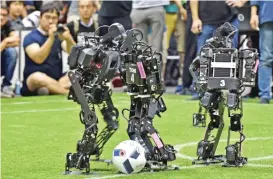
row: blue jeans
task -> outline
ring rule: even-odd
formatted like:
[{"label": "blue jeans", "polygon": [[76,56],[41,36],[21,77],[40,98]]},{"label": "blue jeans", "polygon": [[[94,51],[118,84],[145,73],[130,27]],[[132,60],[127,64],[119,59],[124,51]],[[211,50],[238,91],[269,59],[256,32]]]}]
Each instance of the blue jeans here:
[{"label": "blue jeans", "polygon": [[14,71],[16,64],[17,57],[17,53],[15,48],[10,47],[8,48],[7,48],[1,52],[1,76],[4,76],[3,83],[2,82],[2,87],[6,86],[10,86],[11,84],[11,80],[13,76]]},{"label": "blue jeans", "polygon": [[264,98],[270,100],[271,98],[270,94],[271,90],[272,73],[273,53],[273,22],[268,22],[270,23],[265,23],[260,26],[259,38],[260,58],[259,66],[258,71],[258,84],[260,92],[259,93],[260,98]]},{"label": "blue jeans", "polygon": [[[197,53],[199,53],[201,49],[201,47],[205,44],[206,40],[212,37],[214,32],[218,27],[217,25],[206,25],[206,24],[202,26],[202,32],[198,35],[197,40]],[[238,44],[239,32],[237,31],[234,36],[233,41],[233,47],[237,48],[238,46]],[[230,23],[237,29],[239,28],[240,22],[237,17],[231,22]]]}]

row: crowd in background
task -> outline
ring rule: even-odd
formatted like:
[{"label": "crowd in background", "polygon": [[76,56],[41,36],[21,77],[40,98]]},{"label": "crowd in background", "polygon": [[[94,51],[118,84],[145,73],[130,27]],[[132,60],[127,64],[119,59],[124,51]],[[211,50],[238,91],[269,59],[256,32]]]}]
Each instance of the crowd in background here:
[{"label": "crowd in background", "polygon": [[[17,53],[14,47],[18,47],[22,41],[25,57],[25,63],[22,87],[18,93],[23,96],[29,96],[55,94],[68,94],[70,85],[67,74],[62,72],[62,51],[70,52],[72,46],[78,43],[83,43],[84,36],[91,36],[99,26],[110,25],[117,22],[123,25],[126,30],[136,27],[143,32],[144,36],[143,40],[147,42],[155,49],[163,54],[162,79],[169,75],[164,72],[166,68],[167,57],[170,52],[170,42],[175,42],[176,50],[179,57],[179,66],[181,77],[181,81],[174,93],[184,95],[192,95],[192,99],[199,99],[198,93],[194,91],[192,79],[189,70],[189,66],[207,40],[212,36],[215,29],[225,22],[229,22],[238,29],[240,28],[240,22],[238,19],[239,10],[247,3],[251,4],[250,18],[249,22],[252,30],[259,31],[259,41],[260,61],[258,73],[258,82],[260,103],[267,104],[272,98],[271,84],[272,78],[273,48],[273,15],[271,11],[273,7],[273,1],[260,1],[236,0],[217,1],[157,0],[110,1],[89,0],[69,1],[42,1],[23,0],[19,1],[1,1],[1,76],[3,77],[1,88],[1,97],[15,97],[14,86],[11,81],[17,61]],[[20,39],[15,32],[20,29],[29,28],[34,28],[24,39]],[[238,49],[239,43],[239,31],[234,35],[233,42],[233,46]],[[107,28],[101,28],[98,34],[103,35],[107,32]],[[63,24],[63,29],[61,33],[57,33],[60,24]]]}]

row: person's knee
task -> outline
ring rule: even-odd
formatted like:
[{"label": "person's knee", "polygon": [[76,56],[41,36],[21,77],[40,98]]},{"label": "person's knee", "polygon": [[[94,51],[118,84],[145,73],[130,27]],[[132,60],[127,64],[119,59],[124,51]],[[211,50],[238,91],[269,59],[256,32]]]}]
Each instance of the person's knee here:
[{"label": "person's knee", "polygon": [[8,57],[9,59],[8,63],[15,65],[16,64],[17,56],[17,52],[15,48],[11,47],[8,48],[4,50],[6,51],[4,52],[7,59]]},{"label": "person's knee", "polygon": [[33,73],[28,77],[26,83],[27,81],[27,86],[28,86],[30,90],[34,90],[40,87],[43,87],[47,85],[48,82],[49,84],[48,80],[47,75],[43,73],[39,72],[35,72]]},{"label": "person's knee", "polygon": [[58,80],[58,82],[61,86],[65,88],[69,88],[71,85],[71,83],[68,77],[68,75],[66,75],[64,76]]}]

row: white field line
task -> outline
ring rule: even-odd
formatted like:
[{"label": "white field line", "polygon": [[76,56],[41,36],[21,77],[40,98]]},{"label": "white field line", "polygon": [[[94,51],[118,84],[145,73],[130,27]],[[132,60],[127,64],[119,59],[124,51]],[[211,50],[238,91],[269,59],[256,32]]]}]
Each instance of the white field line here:
[{"label": "white field line", "polygon": [[[184,99],[178,100],[180,99],[175,99],[171,102],[176,102],[191,103],[196,103],[197,106],[199,104],[199,100],[192,100]],[[252,106],[261,106],[261,104],[257,103],[249,102],[243,102],[243,106],[246,106],[244,105],[249,106],[247,105]],[[262,105],[264,107],[270,108],[268,107],[272,108],[272,104],[267,104],[269,105]],[[190,99],[190,96],[189,97]]]},{"label": "white field line", "polygon": [[12,114],[27,113],[31,113],[46,112],[59,112],[66,111],[77,110],[81,109],[79,107],[76,107],[72,108],[61,108],[55,109],[57,108],[53,109],[41,109],[37,110],[39,109],[35,110],[21,110],[15,111],[5,112],[1,112],[1,116],[3,114]]},{"label": "white field line", "polygon": [[[46,112],[56,112],[69,111],[78,109],[79,111],[80,107],[79,105],[78,107],[70,108],[61,108],[55,109],[57,108],[53,109],[40,109],[34,110],[36,109],[32,110],[24,110],[12,111],[4,112],[0,112],[1,116],[3,114],[11,114],[26,113],[31,113]],[[114,104],[115,107],[120,107],[119,103],[120,104],[127,104],[127,101],[119,101],[118,104]]]},{"label": "white field line", "polygon": [[248,161],[257,161],[264,160],[273,159],[273,155],[268,156],[262,157],[249,158]]},{"label": "white field line", "polygon": [[273,168],[273,163],[272,165],[260,164],[246,164],[246,166],[255,167],[268,168]]},{"label": "white field line", "polygon": [[[156,172],[141,172],[143,173],[131,174],[120,174],[108,175],[99,177],[95,177],[87,178],[85,179],[107,179],[114,178],[127,177],[133,175],[138,175],[149,174],[158,173]],[[195,165],[191,166],[187,166],[179,167],[179,169],[191,169],[204,167],[206,166],[198,165]],[[164,172],[163,170],[162,172]]]},{"label": "white field line", "polygon": [[[68,103],[72,101],[68,100],[65,100],[65,99],[63,100],[48,100],[32,101],[24,101],[16,102],[6,103],[2,103],[0,104],[4,106],[13,105],[20,105],[35,104],[52,103]],[[171,100],[173,102],[191,103],[195,103],[197,104],[200,102],[196,100],[179,99],[175,98],[176,99],[168,99]],[[122,102],[126,103],[129,102],[130,99],[129,96],[127,97],[120,97],[116,100],[118,101],[124,103]],[[247,105],[261,106],[260,104],[256,103],[243,103]],[[262,107],[271,107],[271,105],[266,105]],[[190,99],[190,96],[189,97]]]},{"label": "white field line", "polygon": [[33,104],[37,104],[52,103],[68,103],[72,101],[66,100],[42,100],[40,101],[22,101],[18,102],[4,103],[0,104],[3,106],[16,105],[22,105]]},{"label": "white field line", "polygon": [[[99,177],[97,176],[98,177],[84,178],[87,179],[103,179],[118,178],[127,177],[131,175],[121,174],[115,174],[113,175],[108,175]],[[246,166],[251,167],[270,168],[273,168],[273,165],[256,164],[252,164],[248,163],[250,164],[246,164]],[[188,166],[180,167],[179,166],[180,170],[199,168],[208,167],[205,165],[194,165],[192,166]],[[142,172],[144,173],[132,174],[135,175],[152,174],[154,173],[151,172]]]},{"label": "white field line", "polygon": [[[193,160],[194,158],[195,157],[188,156],[179,152],[181,150],[186,147],[197,145],[198,142],[187,142],[189,143],[179,144],[174,146],[174,147],[178,152],[176,155],[178,158],[182,158],[190,160]],[[122,174],[115,174],[113,175],[109,175],[98,177],[99,176],[88,178],[85,179],[105,179],[116,178],[120,178],[129,176],[130,175]],[[273,139],[273,137],[255,137],[251,138],[247,138],[246,141],[250,141],[265,140],[269,140]],[[249,163],[245,166],[254,167],[269,168],[273,168],[273,165],[254,164]],[[248,161],[255,161],[268,159],[272,159],[273,157],[273,156],[265,156],[267,157],[263,157],[249,158]],[[192,166],[188,166],[178,167],[181,169],[189,169],[206,167],[206,165],[194,165]],[[144,174],[148,174],[151,172],[145,172],[141,173],[136,174],[138,175]],[[231,139],[231,141],[235,141],[239,139]],[[226,140],[220,140],[220,142],[226,142]]]},{"label": "white field line", "polygon": [[[187,142],[189,143],[179,144],[174,146],[175,150],[179,151],[178,152],[176,155],[179,159],[180,158],[191,160],[195,159],[196,157],[189,156],[181,153],[179,153],[183,148],[197,145],[199,143],[197,142]],[[273,138],[273,137],[255,137],[251,138],[246,138],[246,141],[250,141],[265,140],[272,140]],[[248,161],[256,161],[269,159],[273,159],[273,155],[269,155],[271,156],[258,157],[252,158],[248,158]],[[239,139],[231,139],[231,141],[235,141]],[[226,140],[220,140],[220,142],[226,142]]]},{"label": "white field line", "polygon": [[[18,105],[36,104],[54,103],[69,103],[73,104],[73,101],[69,100],[44,100],[40,101],[28,101],[14,102],[8,103],[4,104],[6,103],[1,103],[1,106],[5,106]],[[129,103],[129,98],[127,102],[127,100],[119,100],[118,103]]]}]

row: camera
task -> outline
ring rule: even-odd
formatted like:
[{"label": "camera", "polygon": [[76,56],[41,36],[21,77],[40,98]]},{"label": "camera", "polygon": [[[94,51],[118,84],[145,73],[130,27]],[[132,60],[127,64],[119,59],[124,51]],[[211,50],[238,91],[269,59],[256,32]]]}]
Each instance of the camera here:
[{"label": "camera", "polygon": [[59,34],[63,34],[61,33],[65,32],[65,29],[63,24],[58,24],[57,29],[57,33]]}]

